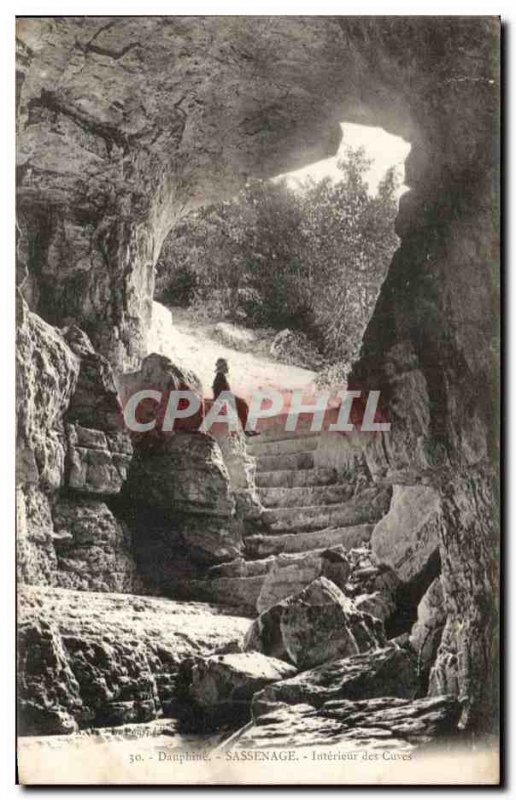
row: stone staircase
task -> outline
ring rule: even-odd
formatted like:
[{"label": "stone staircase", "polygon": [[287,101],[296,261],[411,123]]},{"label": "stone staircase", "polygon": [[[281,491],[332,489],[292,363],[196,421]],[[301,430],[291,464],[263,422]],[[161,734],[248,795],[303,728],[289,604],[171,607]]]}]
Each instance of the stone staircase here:
[{"label": "stone staircase", "polygon": [[282,552],[302,552],[336,544],[352,547],[367,540],[375,523],[386,513],[389,500],[388,490],[369,485],[360,491],[355,483],[344,479],[336,469],[316,466],[315,455],[319,442],[319,434],[306,432],[299,435],[270,431],[248,442],[248,453],[257,460],[255,481],[259,498],[265,508],[262,519],[268,530],[267,534],[248,537],[246,541],[246,554],[251,558],[264,557]]},{"label": "stone staircase", "polygon": [[189,582],[185,589],[196,599],[229,604],[251,615],[256,614],[256,603],[267,574],[274,568],[278,556],[293,558],[307,556],[340,545],[347,550],[367,546],[375,524],[387,513],[390,501],[390,489],[377,486],[333,468],[318,466],[315,456],[319,443],[319,434],[307,432],[290,434],[277,429],[264,431],[259,437],[247,440],[247,452],[256,462],[255,485],[263,509],[260,522],[261,530],[244,537],[244,550],[241,557],[209,568],[206,578]]}]

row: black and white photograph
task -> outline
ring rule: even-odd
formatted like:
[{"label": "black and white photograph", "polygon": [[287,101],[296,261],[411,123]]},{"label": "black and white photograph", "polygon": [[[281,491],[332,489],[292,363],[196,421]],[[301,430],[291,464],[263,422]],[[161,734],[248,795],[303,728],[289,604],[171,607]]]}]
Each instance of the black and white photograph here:
[{"label": "black and white photograph", "polygon": [[501,667],[501,335],[500,264],[502,21],[498,15],[412,15],[408,15],[306,14],[124,14],[16,15],[16,291],[16,446],[16,524],[3,531],[16,542],[16,779],[22,786],[500,785]]}]

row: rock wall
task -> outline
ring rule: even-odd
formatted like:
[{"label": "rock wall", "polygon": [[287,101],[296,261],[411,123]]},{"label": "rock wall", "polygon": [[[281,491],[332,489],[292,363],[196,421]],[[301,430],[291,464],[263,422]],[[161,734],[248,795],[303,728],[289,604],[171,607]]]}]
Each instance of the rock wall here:
[{"label": "rock wall", "polygon": [[[96,349],[118,367],[133,368],[145,351],[145,332],[150,320],[153,285],[152,269],[164,237],[179,216],[195,206],[234,192],[249,175],[271,176],[336,152],[341,120],[378,125],[411,141],[412,149],[405,170],[410,191],[402,200],[396,229],[401,239],[365,337],[361,357],[352,374],[354,384],[381,391],[393,423],[391,434],[365,448],[370,471],[379,480],[398,485],[429,484],[439,493],[441,512],[440,545],[447,619],[433,681],[453,688],[463,704],[462,725],[484,723],[495,705],[498,535],[497,487],[498,297],[497,195],[498,191],[499,20],[494,18],[405,18],[189,17],[19,19],[18,97],[19,147],[18,242],[20,288],[33,311],[55,326],[79,324],[91,338]],[[44,445],[31,440],[31,421],[25,418],[22,463],[50,487],[60,484],[63,467],[63,432],[49,423]],[[71,395],[78,368],[75,355],[57,344],[68,366],[64,383],[57,377],[50,393],[60,405]],[[30,546],[49,553],[49,545],[34,533]],[[41,516],[48,512],[33,498]]]},{"label": "rock wall", "polygon": [[56,586],[94,591],[135,592],[140,586],[132,554],[132,537],[126,525],[115,517],[106,502],[119,493],[125,480],[132,453],[131,441],[121,427],[120,407],[109,362],[94,351],[86,336],[77,328],[59,330],[44,322],[21,301],[18,326],[17,369],[17,513],[18,575],[21,583]]}]

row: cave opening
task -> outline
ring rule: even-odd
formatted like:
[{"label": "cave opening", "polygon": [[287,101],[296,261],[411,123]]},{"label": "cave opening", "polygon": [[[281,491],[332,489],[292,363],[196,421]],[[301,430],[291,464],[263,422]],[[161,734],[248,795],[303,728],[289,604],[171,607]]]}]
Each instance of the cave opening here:
[{"label": "cave opening", "polygon": [[[247,396],[260,385],[269,385],[285,378],[274,374],[271,361],[290,367],[289,388],[313,384],[320,387],[341,385],[359,353],[362,338],[393,255],[400,242],[394,228],[400,198],[406,191],[404,162],[410,150],[409,142],[378,127],[342,122],[340,145],[333,156],[265,180],[253,179],[234,197],[196,210],[177,221],[165,240],[157,264],[152,318],[146,349],[192,365],[206,387],[210,386],[217,354],[231,360],[238,390]],[[245,356],[253,358],[252,370],[245,366]]]}]

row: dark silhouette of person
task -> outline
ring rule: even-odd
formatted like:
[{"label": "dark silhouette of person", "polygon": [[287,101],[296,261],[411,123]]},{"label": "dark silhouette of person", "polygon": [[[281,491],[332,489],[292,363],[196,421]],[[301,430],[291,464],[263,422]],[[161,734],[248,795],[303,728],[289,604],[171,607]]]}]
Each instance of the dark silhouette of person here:
[{"label": "dark silhouette of person", "polygon": [[[220,357],[216,363],[216,372],[212,387],[214,397],[215,401],[222,392],[231,392],[231,388],[227,378],[229,371],[229,365],[226,359]],[[232,393],[235,400],[235,405],[239,420],[246,436],[250,436],[259,435],[254,431],[247,431],[246,427],[249,411],[249,407],[246,401],[242,398],[238,397]]]}]

